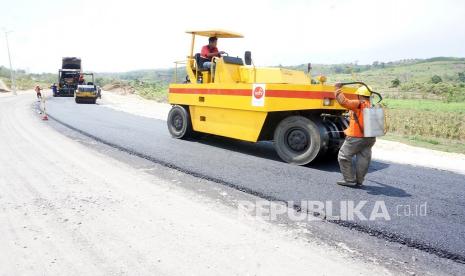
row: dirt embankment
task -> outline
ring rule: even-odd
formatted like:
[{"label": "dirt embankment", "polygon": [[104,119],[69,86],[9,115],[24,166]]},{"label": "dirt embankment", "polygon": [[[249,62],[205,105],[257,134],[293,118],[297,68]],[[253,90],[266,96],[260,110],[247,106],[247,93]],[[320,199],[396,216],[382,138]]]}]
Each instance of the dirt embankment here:
[{"label": "dirt embankment", "polygon": [[3,80],[0,79],[0,92],[7,92],[11,91],[9,89],[3,81]]},{"label": "dirt embankment", "polygon": [[105,85],[102,88],[102,90],[106,91],[110,91],[115,93],[127,95],[128,94],[134,94],[135,92],[135,88],[128,84],[124,83],[113,83]]}]

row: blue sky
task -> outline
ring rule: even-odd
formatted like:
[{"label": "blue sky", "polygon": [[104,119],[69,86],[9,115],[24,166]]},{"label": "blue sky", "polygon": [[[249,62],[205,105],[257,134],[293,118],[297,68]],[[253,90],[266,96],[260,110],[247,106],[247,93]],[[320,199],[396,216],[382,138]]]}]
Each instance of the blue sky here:
[{"label": "blue sky", "polygon": [[[191,38],[183,32],[187,29],[222,28],[244,33],[245,39],[225,39],[219,41],[219,48],[233,55],[242,56],[245,50],[251,50],[256,64],[261,65],[289,65],[309,62],[318,63],[337,63],[346,62],[371,63],[376,60],[386,61],[410,58],[426,58],[436,56],[465,56],[465,1],[453,0],[434,1],[422,0],[388,1],[380,0],[274,1],[259,0],[255,1],[195,1],[173,0],[169,1],[137,0],[126,1],[112,0],[57,0],[43,1],[21,0],[0,0],[0,28],[4,27],[14,32],[9,35],[14,67],[34,72],[55,72],[60,65],[62,56],[80,56],[85,70],[100,71],[123,71],[146,68],[164,68],[173,66],[173,61],[185,59]],[[0,66],[8,63],[3,33],[0,40]],[[206,39],[198,38],[196,48],[201,48]]]}]

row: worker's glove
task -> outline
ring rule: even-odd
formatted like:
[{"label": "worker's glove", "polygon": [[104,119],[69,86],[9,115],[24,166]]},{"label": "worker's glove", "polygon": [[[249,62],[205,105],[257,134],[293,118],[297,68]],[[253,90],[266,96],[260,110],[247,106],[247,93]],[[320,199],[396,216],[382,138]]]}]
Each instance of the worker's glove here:
[{"label": "worker's glove", "polygon": [[336,89],[340,89],[342,87],[342,83],[338,83],[340,82],[337,83],[334,85]]}]

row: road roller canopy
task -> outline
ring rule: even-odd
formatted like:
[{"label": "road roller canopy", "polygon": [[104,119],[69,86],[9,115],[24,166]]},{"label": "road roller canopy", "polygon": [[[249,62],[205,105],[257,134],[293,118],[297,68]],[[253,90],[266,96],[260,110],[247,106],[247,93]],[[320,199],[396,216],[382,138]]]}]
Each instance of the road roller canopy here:
[{"label": "road roller canopy", "polygon": [[208,37],[227,38],[241,38],[245,37],[243,35],[238,33],[225,30],[217,29],[215,30],[192,30],[186,31],[186,33],[196,35]]}]

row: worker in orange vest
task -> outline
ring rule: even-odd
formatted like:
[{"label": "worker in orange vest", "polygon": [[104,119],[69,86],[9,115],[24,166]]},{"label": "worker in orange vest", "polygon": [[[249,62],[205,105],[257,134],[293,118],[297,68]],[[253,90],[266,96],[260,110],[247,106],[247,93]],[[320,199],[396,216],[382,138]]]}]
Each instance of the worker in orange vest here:
[{"label": "worker in orange vest", "polygon": [[[365,108],[370,107],[370,98],[371,92],[364,86],[362,86],[356,90],[357,99],[349,99],[343,95],[341,88],[343,86],[338,82],[335,86],[336,87],[335,96],[338,103],[345,108],[349,109],[350,117],[349,127],[345,130],[346,138],[338,154],[338,160],[340,167],[340,169],[344,179],[342,181],[338,181],[337,184],[347,186],[361,186],[368,171],[371,160],[372,148],[376,141],[376,137],[364,137],[363,110]],[[355,174],[352,162],[354,155],[356,159],[355,166]]]},{"label": "worker in orange vest", "polygon": [[38,85],[36,85],[34,89],[35,90],[38,101],[40,101],[42,99],[42,95],[41,92],[42,88]]}]

